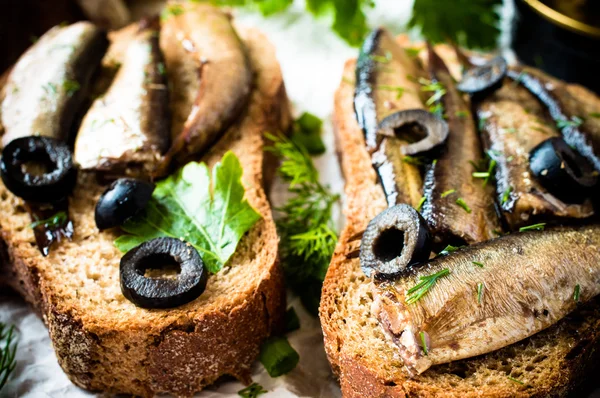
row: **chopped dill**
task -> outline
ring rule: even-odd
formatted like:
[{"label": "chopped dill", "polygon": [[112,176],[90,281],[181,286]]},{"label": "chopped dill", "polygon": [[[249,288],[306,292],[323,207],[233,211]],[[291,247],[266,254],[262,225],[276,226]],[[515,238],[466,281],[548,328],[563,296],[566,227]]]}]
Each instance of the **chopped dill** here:
[{"label": "chopped dill", "polygon": [[407,291],[406,303],[411,304],[415,303],[428,293],[429,290],[436,284],[439,279],[449,275],[451,271],[447,268],[434,274],[420,277],[418,284]]}]

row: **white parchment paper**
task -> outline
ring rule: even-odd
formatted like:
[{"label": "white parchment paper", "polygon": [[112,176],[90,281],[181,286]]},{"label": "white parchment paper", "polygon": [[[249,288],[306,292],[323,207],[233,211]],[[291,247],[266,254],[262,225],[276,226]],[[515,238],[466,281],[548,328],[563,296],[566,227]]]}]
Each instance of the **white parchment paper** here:
[{"label": "white parchment paper", "polygon": [[[236,19],[245,25],[258,27],[265,32],[276,47],[288,94],[293,104],[296,116],[304,111],[308,111],[324,119],[324,139],[328,149],[327,153],[315,160],[323,180],[337,193],[343,193],[343,182],[334,152],[331,118],[334,92],[340,81],[344,62],[347,58],[356,56],[357,50],[348,46],[330,30],[326,21],[315,22],[313,18],[305,13],[303,2],[297,2],[289,10],[282,14],[265,19],[255,13],[236,10]],[[56,397],[77,398],[98,396],[80,389],[71,383],[58,365],[45,326],[23,301],[16,297],[3,296],[0,291],[0,322],[15,323],[19,332],[19,347],[17,355],[17,368],[11,380],[1,393],[0,397]],[[288,336],[291,343],[300,355],[300,362],[297,368],[289,374],[275,379],[271,378],[258,362],[254,366],[253,379],[270,391],[263,397],[341,397],[337,382],[333,378],[324,352],[321,330],[317,319],[307,314],[298,299],[290,296],[288,302],[295,308],[301,319],[301,328]],[[372,26],[385,25],[397,34],[408,21],[413,0],[378,0],[376,8],[368,12]],[[221,398],[238,397],[237,393],[243,386],[236,382],[226,382],[201,392],[198,396],[205,398]],[[275,205],[280,204],[285,196],[285,186],[276,182],[272,196]],[[340,227],[343,220],[338,207],[335,214]],[[512,11],[510,1],[503,14],[509,15]],[[600,391],[593,397],[600,398]]]}]

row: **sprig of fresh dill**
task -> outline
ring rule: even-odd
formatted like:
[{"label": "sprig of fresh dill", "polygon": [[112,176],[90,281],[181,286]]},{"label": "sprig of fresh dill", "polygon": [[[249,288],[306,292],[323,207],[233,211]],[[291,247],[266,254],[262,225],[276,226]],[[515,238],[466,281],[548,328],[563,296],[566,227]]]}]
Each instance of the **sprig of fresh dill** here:
[{"label": "sprig of fresh dill", "polygon": [[450,275],[450,270],[446,268],[434,274],[420,277],[418,284],[411,288],[407,290],[407,296],[405,300],[407,304],[411,304],[415,303],[428,293],[431,288],[435,285],[440,278]]},{"label": "sprig of fresh dill", "polygon": [[301,143],[283,136],[267,134],[267,136],[274,144],[266,150],[276,154],[281,160],[279,174],[289,185],[288,189],[291,196],[283,206],[277,209],[280,215],[276,222],[280,240],[280,253],[288,286],[298,293],[308,310],[316,314],[318,307],[320,289],[338,238],[332,221],[332,210],[339,197],[319,182],[319,174],[314,165],[308,152]]},{"label": "sprig of fresh dill", "polygon": [[16,367],[16,361],[15,359],[17,347],[15,331],[14,326],[10,326],[0,323],[0,390],[4,387],[7,382],[9,377]]}]

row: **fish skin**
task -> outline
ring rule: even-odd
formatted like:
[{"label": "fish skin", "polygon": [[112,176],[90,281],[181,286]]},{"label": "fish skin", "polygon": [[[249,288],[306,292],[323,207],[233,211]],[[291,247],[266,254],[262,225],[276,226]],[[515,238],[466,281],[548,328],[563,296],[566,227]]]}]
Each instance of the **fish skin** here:
[{"label": "fish skin", "polygon": [[567,143],[575,148],[593,164],[596,170],[600,171],[600,118],[589,116],[599,110],[592,105],[589,105],[572,95],[566,83],[553,78],[534,68],[519,66],[512,66],[507,75],[528,89],[547,109],[549,114],[555,122],[570,120],[574,117],[580,117],[584,121],[580,126],[572,125],[565,126],[561,131],[563,137]]},{"label": "fish skin", "polygon": [[[470,162],[480,164],[485,158],[481,148],[480,138],[470,108],[470,104],[457,89],[454,80],[444,62],[429,45],[430,55],[428,65],[432,79],[441,83],[447,91],[442,100],[449,127],[449,135],[442,153],[427,171],[424,180],[424,195],[426,199],[422,212],[436,241],[446,244],[461,241],[470,244],[495,238],[494,231],[501,231],[501,226],[494,207],[492,184],[483,185],[482,180],[472,178],[473,167]],[[470,213],[455,203],[460,196],[471,209]],[[451,190],[457,190],[453,194],[443,197],[443,193]],[[463,116],[456,114],[463,111]]]},{"label": "fish skin", "polygon": [[167,79],[164,72],[164,61],[159,46],[159,26],[157,21],[141,21],[138,30],[128,43],[119,68],[107,91],[94,101],[82,122],[76,139],[74,155],[75,162],[84,170],[93,170],[112,175],[149,176],[160,162],[169,145],[170,140]]},{"label": "fish skin", "polygon": [[[374,166],[378,172],[389,206],[404,203],[417,206],[421,196],[422,178],[418,167],[403,161],[402,147],[408,145],[407,141],[399,137],[382,137],[377,135],[379,123],[387,116],[398,111],[412,109],[425,109],[419,95],[420,86],[413,81],[419,74],[418,66],[399,45],[388,31],[379,27],[371,33],[363,45],[356,67],[356,86],[354,103],[357,120],[364,132],[367,149],[372,156]],[[392,88],[404,88],[403,92],[400,94]],[[383,62],[376,60],[374,56],[384,59],[390,59]]]},{"label": "fish skin", "polygon": [[[508,80],[503,87],[482,101],[475,104],[477,114],[482,126],[481,134],[484,142],[484,146],[488,153],[497,163],[495,170],[496,190],[496,200],[509,227],[513,229],[536,222],[544,222],[564,218],[586,218],[595,214],[590,200],[580,204],[566,203],[552,195],[536,181],[529,168],[529,153],[536,145],[549,138],[559,136],[558,132],[544,114],[543,109],[531,94],[525,89]],[[511,188],[507,201],[503,200],[504,193]]]},{"label": "fish skin", "polygon": [[[522,340],[552,325],[577,308],[574,294],[576,286],[580,286],[580,304],[600,294],[600,225],[572,227],[561,227],[539,232],[529,232],[510,235],[488,242],[471,246],[412,269],[397,281],[373,285],[374,301],[372,310],[388,335],[398,346],[399,352],[411,374],[420,374],[432,366],[488,353]],[[442,278],[415,304],[405,304],[405,292],[417,284],[420,277],[430,275],[447,268],[451,274]],[[427,340],[428,355],[424,355],[419,336],[422,331]],[[477,283],[484,283],[481,305],[477,297]],[[483,267],[474,266],[473,261],[484,263]]]},{"label": "fish skin", "polygon": [[[0,130],[2,130],[2,145],[6,146],[9,142],[17,138],[35,135],[49,136],[61,140],[68,140],[75,116],[80,109],[86,97],[92,76],[99,65],[108,45],[105,33],[89,22],[78,22],[65,27],[56,26],[47,32],[20,57],[9,75],[1,95],[0,114]],[[76,82],[80,86],[76,90],[71,82]]]},{"label": "fish skin", "polygon": [[196,4],[189,2],[172,2],[166,7],[178,7],[180,11],[175,15],[168,16],[163,21],[160,44],[164,54],[169,80],[172,84],[171,113],[173,118],[171,127],[172,145],[158,174],[166,174],[170,160],[181,164],[206,150],[240,114],[248,101],[251,90],[253,75],[245,47],[231,23],[230,17],[219,9],[207,4]]}]

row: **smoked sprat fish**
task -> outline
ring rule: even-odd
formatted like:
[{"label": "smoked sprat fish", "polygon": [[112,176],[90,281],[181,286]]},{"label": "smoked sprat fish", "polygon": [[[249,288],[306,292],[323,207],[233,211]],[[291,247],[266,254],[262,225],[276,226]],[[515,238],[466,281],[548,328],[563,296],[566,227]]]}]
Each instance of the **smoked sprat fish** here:
[{"label": "smoked sprat fish", "polygon": [[[371,310],[393,342],[410,373],[418,375],[434,365],[472,357],[494,351],[526,338],[556,323],[582,303],[600,294],[600,225],[565,227],[538,232],[517,233],[462,249],[447,256],[439,257],[420,267],[414,267],[396,281],[373,285],[374,302]],[[440,276],[418,300],[406,292],[433,275]]]}]

